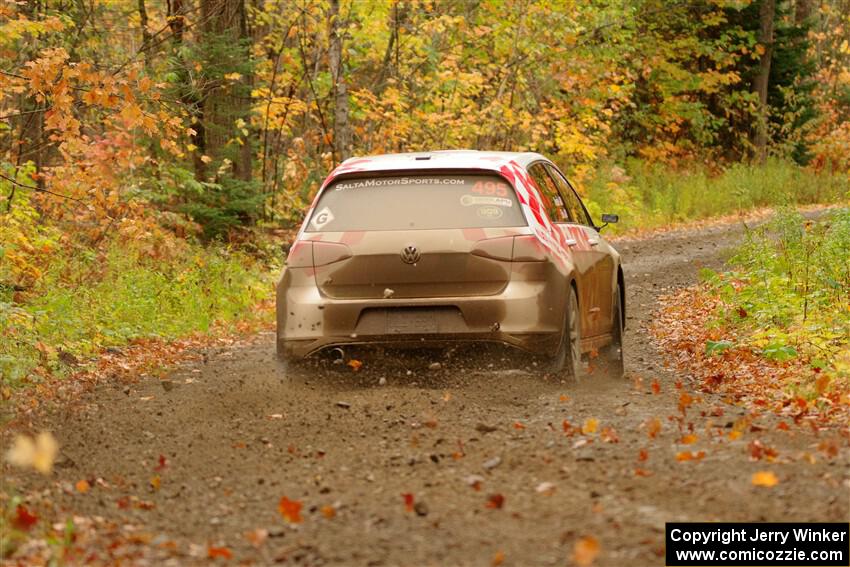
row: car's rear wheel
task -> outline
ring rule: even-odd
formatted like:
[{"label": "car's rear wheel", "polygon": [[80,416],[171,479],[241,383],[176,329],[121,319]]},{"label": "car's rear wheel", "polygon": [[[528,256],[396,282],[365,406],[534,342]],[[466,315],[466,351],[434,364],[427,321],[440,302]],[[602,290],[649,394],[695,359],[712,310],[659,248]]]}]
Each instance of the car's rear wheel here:
[{"label": "car's rear wheel", "polygon": [[613,300],[613,315],[612,338],[612,343],[603,350],[602,356],[606,371],[608,375],[614,378],[623,378],[624,374],[624,363],[623,340],[624,331],[623,326],[621,290],[618,284]]},{"label": "car's rear wheel", "polygon": [[552,360],[551,365],[551,371],[555,373],[563,373],[578,379],[581,373],[581,348],[580,315],[575,288],[571,286],[565,318],[565,327],[561,337],[558,350]]}]

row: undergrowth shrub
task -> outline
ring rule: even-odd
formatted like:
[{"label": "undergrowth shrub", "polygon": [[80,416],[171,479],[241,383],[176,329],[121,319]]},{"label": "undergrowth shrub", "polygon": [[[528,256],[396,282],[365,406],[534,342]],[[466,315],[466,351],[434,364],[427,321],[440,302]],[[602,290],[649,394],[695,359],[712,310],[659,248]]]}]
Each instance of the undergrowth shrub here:
[{"label": "undergrowth shrub", "polygon": [[753,347],[765,358],[780,362],[800,357],[816,371],[825,373],[835,380],[850,381],[850,209],[842,207],[815,221],[806,219],[796,211],[785,209],[772,220],[759,228],[749,231],[745,242],[730,261],[733,270],[724,274],[718,274],[705,270],[704,276],[726,306],[719,315],[721,323],[736,327],[747,346]]}]

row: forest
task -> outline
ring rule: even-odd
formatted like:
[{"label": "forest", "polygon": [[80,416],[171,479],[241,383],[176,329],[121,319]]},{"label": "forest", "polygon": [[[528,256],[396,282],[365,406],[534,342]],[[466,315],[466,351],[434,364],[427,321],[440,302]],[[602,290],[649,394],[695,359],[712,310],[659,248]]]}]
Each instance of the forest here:
[{"label": "forest", "polygon": [[595,217],[609,209],[622,215],[621,231],[638,230],[774,205],[834,202],[846,198],[850,163],[850,4],[847,0],[605,0],[395,1],[181,0],[28,0],[0,5],[0,370],[5,388],[66,371],[82,357],[138,339],[183,337],[246,317],[268,291],[284,245],[327,172],[353,155],[449,148],[532,150],[552,158],[575,181]]}]

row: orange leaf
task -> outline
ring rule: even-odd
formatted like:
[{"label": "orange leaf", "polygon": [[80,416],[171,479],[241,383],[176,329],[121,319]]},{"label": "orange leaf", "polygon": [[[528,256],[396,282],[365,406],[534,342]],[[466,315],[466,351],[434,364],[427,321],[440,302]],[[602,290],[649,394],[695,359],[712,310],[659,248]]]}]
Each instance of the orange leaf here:
[{"label": "orange leaf", "polygon": [[514,428],[515,429],[520,430],[525,429],[526,426],[520,422],[514,422],[513,426]]},{"label": "orange leaf", "polygon": [[693,434],[690,434],[683,436],[680,441],[680,443],[688,445],[688,444],[692,444],[696,442],[699,438],[695,435]]},{"label": "orange leaf", "polygon": [[290,523],[301,523],[303,520],[300,513],[303,505],[300,501],[293,501],[284,496],[281,499],[278,507],[279,511],[285,520]]},{"label": "orange leaf", "polygon": [[661,387],[659,381],[656,379],[654,379],[651,384],[651,387],[653,394],[658,395],[661,391]]},{"label": "orange leaf", "polygon": [[334,518],[336,515],[336,509],[330,505],[326,505],[321,508],[321,513],[325,518],[330,519]]},{"label": "orange leaf", "polygon": [[613,428],[609,427],[603,427],[600,433],[600,437],[603,442],[610,443],[619,443],[619,438],[616,432]]},{"label": "orange leaf", "polygon": [[259,548],[264,544],[267,539],[269,534],[267,529],[258,529],[245,533],[245,537],[255,548]]},{"label": "orange leaf", "polygon": [[682,462],[695,460],[701,460],[705,455],[705,451],[693,452],[683,451],[676,454],[676,461]]},{"label": "orange leaf", "polygon": [[563,394],[559,396],[559,401],[563,403],[569,401],[569,396]]},{"label": "orange leaf", "polygon": [[662,427],[662,421],[658,418],[650,418],[646,423],[647,429],[647,433],[650,438],[655,438],[660,431]]},{"label": "orange leaf", "polygon": [[581,567],[588,567],[594,562],[599,553],[601,548],[597,539],[592,536],[586,536],[577,541],[574,547],[573,556],[575,563]]},{"label": "orange leaf", "polygon": [[769,471],[760,471],[753,474],[751,479],[751,483],[755,486],[772,487],[778,484],[779,480],[773,472]]},{"label": "orange leaf", "polygon": [[498,550],[494,555],[491,561],[491,567],[498,567],[504,562],[505,556],[504,552]]},{"label": "orange leaf", "polygon": [[76,490],[81,493],[87,493],[90,489],[90,484],[87,480],[83,479],[78,481],[75,486]]},{"label": "orange leaf", "polygon": [[649,456],[647,449],[643,448],[639,450],[638,461],[642,462],[647,460]]},{"label": "orange leaf", "polygon": [[410,493],[403,493],[402,496],[404,500],[405,510],[408,512],[414,512],[414,495]]},{"label": "orange leaf", "polygon": [[159,475],[155,475],[155,476],[151,478],[150,483],[151,487],[156,491],[160,490],[161,483],[161,479]]},{"label": "orange leaf", "polygon": [[226,547],[219,547],[209,546],[208,549],[208,555],[207,553],[209,559],[221,558],[226,559],[231,559],[233,556],[232,552]]},{"label": "orange leaf", "polygon": [[678,407],[680,412],[684,414],[689,406],[693,403],[693,399],[687,392],[681,392]]},{"label": "orange leaf", "polygon": [[490,509],[500,509],[503,507],[505,498],[502,494],[496,493],[488,496],[488,500],[485,506]]},{"label": "orange leaf", "polygon": [[633,473],[637,476],[646,477],[651,476],[653,473],[644,469],[640,468],[635,468]]},{"label": "orange leaf", "polygon": [[741,437],[742,436],[742,432],[738,430],[734,430],[730,432],[728,436],[730,440],[735,440]]},{"label": "orange leaf", "polygon": [[358,371],[362,366],[363,363],[360,360],[352,359],[348,361],[347,365],[353,369],[354,371]]}]

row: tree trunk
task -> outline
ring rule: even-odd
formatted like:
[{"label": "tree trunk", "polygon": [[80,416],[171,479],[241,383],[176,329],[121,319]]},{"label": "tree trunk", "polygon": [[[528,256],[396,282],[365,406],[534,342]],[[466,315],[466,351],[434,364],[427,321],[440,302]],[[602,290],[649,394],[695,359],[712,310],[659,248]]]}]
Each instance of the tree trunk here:
[{"label": "tree trunk", "polygon": [[351,133],[349,121],[349,108],[347,86],[342,58],[343,27],[339,19],[339,0],[331,0],[329,13],[330,29],[329,63],[334,89],[334,161],[338,163],[345,160],[349,155],[351,143]]},{"label": "tree trunk", "polygon": [[755,134],[755,141],[756,157],[759,162],[764,162],[767,152],[768,130],[768,94],[769,78],[772,59],[774,35],[775,0],[762,0],[760,8],[760,27],[758,41],[764,50],[761,56],[758,73],[753,81],[752,91],[758,95],[759,101],[759,106]]},{"label": "tree trunk", "polygon": [[146,71],[150,74],[150,56],[149,51],[152,38],[149,30],[148,29],[148,17],[145,4],[145,0],[138,0],[138,10],[140,18],[140,22],[142,43],[140,49],[142,52]]}]

